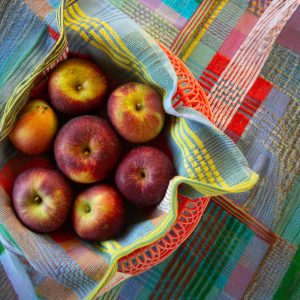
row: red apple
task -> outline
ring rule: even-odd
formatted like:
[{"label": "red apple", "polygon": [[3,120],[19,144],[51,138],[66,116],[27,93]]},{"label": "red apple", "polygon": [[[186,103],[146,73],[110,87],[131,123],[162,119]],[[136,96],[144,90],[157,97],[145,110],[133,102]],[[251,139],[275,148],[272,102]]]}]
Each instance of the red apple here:
[{"label": "red apple", "polygon": [[141,143],[149,141],[156,137],[159,134],[163,127],[165,118],[165,113],[163,107],[163,101],[160,95],[151,87],[141,83],[131,82],[119,87],[110,95],[107,108],[109,117],[113,125],[121,136],[128,141],[135,143]]},{"label": "red apple", "polygon": [[54,145],[54,153],[57,164],[63,173],[75,182],[84,183],[91,183],[99,181],[107,177],[117,161],[121,152],[121,146],[118,137],[106,120],[94,116],[86,115],[84,116],[76,117],[67,122],[58,133]]},{"label": "red apple", "polygon": [[58,128],[58,122],[57,117],[55,113],[48,103],[42,100],[34,100],[26,104],[19,114],[14,126],[9,135],[11,141],[17,149],[25,153],[30,155],[39,154],[46,152],[50,147],[52,143]]},{"label": "red apple", "polygon": [[16,178],[13,189],[13,205],[19,218],[25,226],[34,231],[44,233],[53,231],[59,228],[66,220],[72,201],[72,194],[70,186],[64,177],[58,172],[51,169],[37,168],[33,168],[24,171]]},{"label": "red apple", "polygon": [[108,87],[107,80],[103,72],[93,63],[87,60],[73,58],[65,61],[57,66],[51,74],[49,80],[49,94],[52,105],[59,111],[68,114],[82,114],[92,112],[101,106]]},{"label": "red apple", "polygon": [[99,241],[107,240],[112,238],[119,234],[125,222],[125,206],[121,196],[115,188],[106,184],[98,184],[87,189],[79,194],[74,203],[72,217],[73,228],[80,237],[86,240]]},{"label": "red apple", "polygon": [[127,198],[132,203],[143,206],[150,206],[158,203],[163,199],[170,180],[171,180],[174,174],[173,165],[167,156],[161,151],[152,147],[141,146],[130,151],[123,159],[117,169],[115,176],[115,180],[118,188],[125,198]]}]

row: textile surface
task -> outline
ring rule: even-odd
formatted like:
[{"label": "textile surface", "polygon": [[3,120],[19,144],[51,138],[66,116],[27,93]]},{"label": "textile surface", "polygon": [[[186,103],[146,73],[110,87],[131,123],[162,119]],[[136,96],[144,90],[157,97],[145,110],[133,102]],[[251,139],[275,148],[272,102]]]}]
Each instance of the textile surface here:
[{"label": "textile surface", "polygon": [[[246,191],[253,187],[259,177],[250,169],[245,158],[233,142],[221,131],[214,126],[205,116],[198,112],[183,106],[173,107],[172,97],[177,88],[177,79],[171,64],[164,53],[155,41],[118,9],[105,1],[67,1],[56,7],[49,2],[47,11],[46,1],[22,3],[16,0],[15,7],[28,9],[28,13],[20,16],[21,22],[23,17],[29,23],[25,26],[35,26],[40,30],[39,39],[32,44],[20,37],[16,42],[15,47],[27,52],[18,61],[13,57],[14,49],[7,53],[3,48],[3,59],[4,73],[1,117],[2,158],[0,199],[2,208],[0,212],[0,238],[5,249],[2,254],[8,277],[18,297],[22,298],[65,299],[75,299],[94,298],[101,294],[101,289],[109,283],[116,273],[118,260],[125,255],[162,237],[171,227],[177,215],[178,195],[183,195],[190,198],[215,196]],[[130,211],[130,223],[125,231],[115,239],[99,243],[88,243],[81,240],[66,226],[56,232],[46,235],[37,234],[26,229],[14,214],[11,202],[11,195],[14,178],[19,172],[36,164],[46,164],[46,158],[38,157],[33,159],[14,152],[6,137],[19,111],[31,95],[32,87],[44,79],[59,61],[66,59],[68,55],[92,58],[108,75],[111,89],[125,81],[140,81],[150,84],[160,92],[163,98],[165,111],[173,116],[159,140],[167,142],[178,175],[171,180],[165,196],[161,203],[148,214]],[[16,12],[6,4],[5,17]],[[41,47],[51,45],[50,50],[39,53],[37,44]],[[33,51],[38,59],[32,63],[31,56]],[[37,17],[37,20],[30,21],[30,17]],[[46,20],[51,17],[51,26]],[[3,41],[10,37],[4,35]],[[8,64],[11,68],[5,69]]]},{"label": "textile surface", "polygon": [[[169,48],[188,66],[207,94],[211,107],[215,123],[238,147],[245,156],[250,166],[260,177],[258,184],[249,192],[212,198],[202,219],[192,235],[172,256],[143,274],[128,280],[103,296],[112,299],[297,299],[300,295],[299,278],[300,253],[299,248],[299,138],[300,38],[299,27],[300,13],[298,0],[286,1],[188,0],[184,1],[170,0],[141,1],[131,0],[109,0],[110,9],[117,8],[131,18],[153,37]],[[1,2],[1,22],[6,25],[0,36],[2,60],[0,80],[1,95],[11,96],[11,90],[16,91],[17,96],[26,98],[28,94],[20,95],[16,89],[25,74],[32,74],[35,66],[41,64],[51,50],[55,52],[60,47],[66,47],[63,39],[57,47],[56,33],[60,31],[60,24],[56,22],[54,10],[58,10],[59,1],[47,1],[21,1]],[[20,296],[29,297],[36,292],[36,286],[43,282],[48,289],[54,283],[42,276],[35,277],[35,284],[27,278],[34,270],[29,267],[24,270],[19,254],[9,250],[12,245],[5,245],[7,249],[1,248],[1,294],[10,300]],[[67,17],[68,38],[76,40],[73,51],[82,47],[82,41],[71,27],[81,25],[71,12]],[[194,132],[201,132],[198,124],[188,120],[174,123],[180,136],[187,126]],[[103,1],[84,1],[92,5],[81,5],[85,14],[92,17]],[[84,283],[79,281],[75,294],[64,292],[60,296],[85,297]],[[77,254],[74,260],[79,266],[86,259]],[[7,229],[1,228],[1,237],[9,240]],[[67,236],[64,251],[72,250]],[[11,124],[7,121],[14,118],[4,118],[7,131]],[[5,147],[1,155],[6,158],[9,151]],[[70,1],[70,13],[73,9],[76,1]],[[13,37],[13,42],[7,43],[7,35]],[[12,114],[18,110],[18,105],[14,104]],[[2,104],[9,100],[2,97]],[[17,17],[16,11],[25,18]],[[88,49],[87,53],[92,54],[94,50]],[[220,135],[230,145],[229,140]],[[8,16],[7,11],[15,12]]]},{"label": "textile surface", "polygon": [[[299,138],[300,110],[299,106],[300,88],[300,12],[298,1],[228,0],[218,1],[169,1],[163,0],[149,1],[109,0],[139,24],[151,35],[168,47],[185,62],[208,95],[216,123],[237,145],[246,157],[250,165],[260,176],[258,184],[248,193],[212,198],[202,219],[193,234],[171,257],[140,276],[130,279],[117,291],[120,299],[299,299],[300,295],[300,223]],[[274,26],[279,28],[277,35],[270,37],[275,33]]]}]

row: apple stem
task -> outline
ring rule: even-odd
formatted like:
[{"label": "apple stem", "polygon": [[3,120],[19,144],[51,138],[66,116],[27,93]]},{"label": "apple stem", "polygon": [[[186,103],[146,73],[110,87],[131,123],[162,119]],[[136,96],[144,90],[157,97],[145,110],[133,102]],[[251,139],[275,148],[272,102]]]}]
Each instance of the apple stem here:
[{"label": "apple stem", "polygon": [[35,203],[41,203],[42,201],[42,199],[38,196],[36,196],[34,200]]},{"label": "apple stem", "polygon": [[88,148],[84,150],[84,155],[87,156],[90,154],[90,148],[89,150]]},{"label": "apple stem", "polygon": [[89,205],[86,205],[84,209],[85,212],[88,213],[92,210],[91,209]]},{"label": "apple stem", "polygon": [[142,104],[141,103],[137,103],[136,106],[136,110],[139,111],[142,109]]}]

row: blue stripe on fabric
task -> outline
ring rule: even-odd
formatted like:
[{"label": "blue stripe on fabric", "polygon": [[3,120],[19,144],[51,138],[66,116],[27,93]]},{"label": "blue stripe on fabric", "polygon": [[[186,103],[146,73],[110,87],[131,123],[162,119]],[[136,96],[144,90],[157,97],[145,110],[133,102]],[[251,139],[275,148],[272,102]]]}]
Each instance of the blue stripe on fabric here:
[{"label": "blue stripe on fabric", "polygon": [[46,55],[47,55],[54,44],[54,40],[45,34],[32,50],[26,58],[26,59],[20,66],[15,66],[16,70],[5,83],[6,84],[2,87],[1,94],[2,96],[0,100],[0,103],[6,103],[12,92],[23,79],[27,76],[33,72],[36,67],[40,64]]},{"label": "blue stripe on fabric", "polygon": [[193,14],[199,5],[202,1],[200,0],[197,1],[193,0],[163,0],[162,2],[167,6],[172,9],[179,14],[187,19],[191,18]]},{"label": "blue stripe on fabric", "polygon": [[35,291],[30,279],[27,274],[22,263],[18,260],[17,256],[7,251],[0,256],[0,261],[16,293],[20,299],[31,299],[33,300],[38,299],[35,294]]},{"label": "blue stripe on fabric", "polygon": [[[173,163],[178,173],[179,174],[185,177],[189,177],[189,175],[187,172],[185,165],[184,166],[183,155],[179,147],[171,135],[172,134],[168,134],[166,137],[169,146],[173,154]],[[177,159],[177,158],[181,158],[182,159]]]},{"label": "blue stripe on fabric", "polygon": [[62,1],[63,0],[48,0],[48,1],[54,9],[57,9],[58,8]]},{"label": "blue stripe on fabric", "polygon": [[55,10],[51,10],[53,11],[49,12],[45,18],[45,21],[47,25],[51,27],[56,31],[58,32],[59,30],[57,26],[56,17],[56,12]]},{"label": "blue stripe on fabric", "polygon": [[26,5],[19,3],[22,1],[13,1],[11,5],[6,9],[1,21],[3,24],[8,24],[0,35],[1,44],[0,53],[0,58],[1,62],[0,67],[0,88],[2,87],[4,82],[8,75],[13,73],[21,62],[25,59],[42,37],[47,27]]},{"label": "blue stripe on fabric", "polygon": [[70,289],[77,295],[80,299],[85,297],[96,285],[96,281],[86,275],[72,258],[67,255],[64,250],[59,244],[54,242],[50,237],[44,236],[43,238],[39,237],[31,240],[36,253],[39,253],[39,257],[40,258],[36,257],[34,264],[38,265],[40,270],[43,270],[44,274],[54,279],[58,282]]}]

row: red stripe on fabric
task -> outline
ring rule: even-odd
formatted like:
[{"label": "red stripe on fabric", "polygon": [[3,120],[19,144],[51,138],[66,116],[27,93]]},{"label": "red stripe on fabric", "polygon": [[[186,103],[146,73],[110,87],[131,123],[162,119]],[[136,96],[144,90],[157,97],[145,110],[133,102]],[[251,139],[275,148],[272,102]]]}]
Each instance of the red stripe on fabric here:
[{"label": "red stripe on fabric", "polygon": [[[222,75],[219,79],[217,84],[213,88],[208,98],[214,117],[215,124],[222,130],[226,129],[241,102],[249,91],[267,58],[273,44],[280,30],[297,7],[297,2],[293,0],[280,0],[273,1],[264,14],[259,20],[243,44],[237,52]],[[235,82],[232,81],[233,78],[237,78]]]},{"label": "red stripe on fabric", "polygon": [[60,37],[60,33],[56,31],[50,26],[48,26],[48,31],[51,37],[56,41],[58,41],[59,37]]},{"label": "red stripe on fabric", "polygon": [[213,197],[211,198],[215,203],[237,219],[243,223],[247,226],[259,237],[267,242],[271,245],[278,239],[281,238],[278,236],[270,229],[254,217],[251,215],[245,212],[241,207],[228,197],[224,196],[220,196],[218,197]]},{"label": "red stripe on fabric", "polygon": [[213,74],[206,71],[203,71],[203,75],[210,78],[214,81],[217,81],[218,77],[213,75]]},{"label": "red stripe on fabric", "polygon": [[212,72],[218,76],[220,76],[224,70],[225,70],[230,61],[230,59],[223,55],[217,52],[207,67],[208,70]]},{"label": "red stripe on fabric", "polygon": [[[234,142],[237,142],[239,137],[241,137],[241,136],[244,131],[250,120],[249,118],[248,118],[243,114],[238,111],[237,111],[228,125],[226,130],[234,132],[238,137],[237,136],[237,141],[235,138]],[[230,134],[228,135],[232,138]]]},{"label": "red stripe on fabric", "polygon": [[201,78],[201,80],[212,86],[214,85],[214,82],[212,82],[208,79],[203,76],[199,77]]},{"label": "red stripe on fabric", "polygon": [[252,117],[254,113],[252,110],[247,109],[247,107],[244,107],[243,104],[242,102],[242,104],[239,108],[239,110],[243,112],[249,116]]},{"label": "red stripe on fabric", "polygon": [[202,87],[208,90],[208,91],[204,91],[206,92],[207,95],[208,93],[209,90],[210,91],[212,87],[210,86],[209,86],[201,81],[202,82],[199,82]]},{"label": "red stripe on fabric", "polygon": [[269,93],[272,88],[272,84],[263,78],[259,76],[254,83],[248,93],[248,96],[253,98],[258,101],[263,102],[266,97]]},{"label": "red stripe on fabric", "polygon": [[190,20],[176,38],[170,48],[171,51],[176,55],[178,55],[184,43],[188,37],[191,33],[193,29],[200,25],[200,20],[205,13],[206,15],[206,10],[209,6],[212,1],[211,0],[209,1],[205,1],[201,3]]},{"label": "red stripe on fabric", "polygon": [[[250,98],[246,96],[245,100],[247,100],[242,102],[244,103],[242,103],[245,107],[249,109],[253,112],[254,112],[258,109],[258,105],[257,104],[255,105],[252,104],[250,99],[248,99]],[[253,116],[253,113],[252,114]]]},{"label": "red stripe on fabric", "polygon": [[[266,80],[259,76],[256,80],[246,96],[242,102],[238,110],[234,115],[226,128],[226,132],[231,138],[235,142],[237,142],[241,136],[248,124],[250,120],[244,113],[248,114],[249,117],[253,116],[272,89],[272,84]],[[247,109],[247,107],[251,109],[251,111]]]}]

